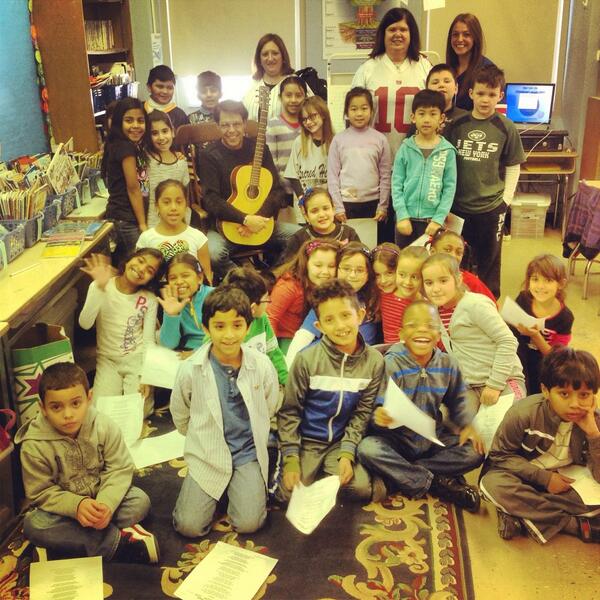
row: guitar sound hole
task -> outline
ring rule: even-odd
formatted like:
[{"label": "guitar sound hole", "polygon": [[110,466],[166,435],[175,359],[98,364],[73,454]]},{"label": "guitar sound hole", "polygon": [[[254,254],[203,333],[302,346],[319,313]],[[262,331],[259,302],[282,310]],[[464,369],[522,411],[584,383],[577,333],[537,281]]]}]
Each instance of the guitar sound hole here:
[{"label": "guitar sound hole", "polygon": [[251,199],[255,199],[257,198],[259,194],[259,190],[257,186],[250,185],[247,189],[247,196]]}]

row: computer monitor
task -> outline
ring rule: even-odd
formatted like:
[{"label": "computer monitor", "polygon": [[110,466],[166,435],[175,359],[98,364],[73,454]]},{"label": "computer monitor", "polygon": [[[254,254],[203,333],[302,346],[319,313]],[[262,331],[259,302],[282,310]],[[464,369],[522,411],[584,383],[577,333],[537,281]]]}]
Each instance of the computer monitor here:
[{"label": "computer monitor", "polygon": [[549,124],[551,120],[555,86],[555,84],[510,83],[506,85],[506,99],[507,109],[506,116],[515,123],[524,124]]}]

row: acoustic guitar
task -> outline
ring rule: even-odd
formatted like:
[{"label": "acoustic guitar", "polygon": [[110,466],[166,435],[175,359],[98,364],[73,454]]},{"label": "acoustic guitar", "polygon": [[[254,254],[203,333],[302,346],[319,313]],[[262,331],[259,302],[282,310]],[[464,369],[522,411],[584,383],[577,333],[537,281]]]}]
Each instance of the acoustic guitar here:
[{"label": "acoustic guitar", "polygon": [[[266,86],[262,86],[259,91],[259,113],[260,117],[253,161],[251,165],[240,165],[231,172],[231,183],[232,193],[227,201],[245,214],[254,215],[261,209],[272,188],[273,180],[271,172],[262,166],[263,157],[266,140],[266,130],[270,92]],[[226,239],[233,243],[248,246],[261,246],[269,240],[274,230],[275,220],[271,216],[267,225],[261,230],[248,236],[241,235],[238,230],[241,226],[237,223],[222,220],[219,224],[222,233]]]}]

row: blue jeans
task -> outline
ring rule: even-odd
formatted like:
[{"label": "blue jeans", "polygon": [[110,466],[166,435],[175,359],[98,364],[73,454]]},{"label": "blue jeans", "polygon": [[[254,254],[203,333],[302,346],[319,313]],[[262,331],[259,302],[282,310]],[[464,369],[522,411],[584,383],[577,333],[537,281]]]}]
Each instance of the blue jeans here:
[{"label": "blue jeans", "polygon": [[476,452],[471,442],[459,447],[459,436],[446,432],[438,437],[447,446],[443,447],[432,444],[428,451],[420,455],[415,455],[412,444],[403,442],[403,435],[396,430],[390,430],[383,435],[371,435],[362,439],[357,450],[357,455],[361,463],[369,470],[383,476],[389,491],[398,491],[410,497],[420,497],[428,491],[434,474],[455,477],[478,467],[483,461],[483,456]]},{"label": "blue jeans", "polygon": [[218,280],[222,279],[230,269],[236,267],[236,264],[231,260],[230,256],[238,251],[255,248],[262,249],[274,258],[270,262],[274,264],[283,253],[289,239],[294,233],[300,229],[298,225],[290,223],[282,223],[276,222],[272,236],[263,247],[246,246],[235,244],[229,241],[215,230],[208,230],[207,235],[209,248],[213,270]]},{"label": "blue jeans", "polygon": [[[259,529],[263,524],[266,518],[266,485],[257,461],[252,461],[235,468],[227,488],[228,500],[228,514],[234,528],[241,533],[252,533]],[[200,537],[205,535],[209,532],[217,505],[217,500],[204,492],[197,482],[188,473],[182,485],[173,514],[173,524],[176,531],[186,537]]]},{"label": "blue jeans", "polygon": [[115,512],[110,523],[105,529],[99,530],[89,527],[84,527],[75,519],[46,511],[37,508],[25,515],[23,528],[25,535],[34,545],[45,548],[58,554],[62,557],[74,557],[101,556],[108,560],[112,558],[117,548],[120,538],[120,530],[140,522],[148,513],[150,509],[150,499],[144,491],[132,485],[128,491]]},{"label": "blue jeans", "polygon": [[141,232],[137,224],[128,221],[114,220],[113,222],[116,239],[116,248],[113,254],[113,262],[118,267],[122,261],[126,260],[131,253],[135,250],[136,244],[140,236]]}]

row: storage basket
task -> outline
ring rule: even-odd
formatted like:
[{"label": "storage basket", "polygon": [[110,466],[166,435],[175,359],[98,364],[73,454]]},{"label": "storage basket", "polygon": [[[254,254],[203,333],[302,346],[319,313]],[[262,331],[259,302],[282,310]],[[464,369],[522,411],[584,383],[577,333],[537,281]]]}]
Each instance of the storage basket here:
[{"label": "storage basket", "polygon": [[59,198],[54,199],[55,197],[49,196],[47,200],[47,204],[43,211],[42,233],[52,228],[57,224],[61,214],[61,202]]},{"label": "storage basket", "polygon": [[511,236],[514,238],[542,238],[544,235],[546,215],[550,202],[550,196],[541,194],[531,194],[521,193],[515,195],[514,199],[511,205]]},{"label": "storage basket", "polygon": [[64,193],[50,196],[53,202],[55,200],[60,200],[60,214],[59,218],[67,216],[77,208],[77,190],[75,186],[71,186],[73,187],[68,188]]},{"label": "storage basket", "polygon": [[0,243],[2,243],[4,247],[4,253],[9,264],[25,250],[25,228],[22,224],[18,224],[11,229],[8,226],[9,231],[0,237]]},{"label": "storage basket", "polygon": [[25,230],[25,248],[30,248],[41,238],[43,223],[43,215],[41,212],[39,215],[27,220],[4,220],[0,221],[0,224],[12,231],[14,229],[19,225],[23,225]]}]

